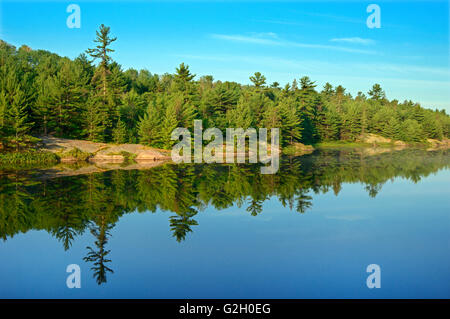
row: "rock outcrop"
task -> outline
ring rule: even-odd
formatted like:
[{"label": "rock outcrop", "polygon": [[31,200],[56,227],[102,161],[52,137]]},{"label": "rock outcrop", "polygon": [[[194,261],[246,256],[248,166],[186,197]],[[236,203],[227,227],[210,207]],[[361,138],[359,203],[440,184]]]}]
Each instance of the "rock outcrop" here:
[{"label": "rock outcrop", "polygon": [[[74,162],[78,161],[103,162],[119,163],[131,159],[138,161],[156,161],[171,160],[170,152],[166,150],[161,150],[138,144],[116,144],[98,143],[89,141],[58,138],[45,136],[47,137],[41,137],[42,141],[42,149],[56,153],[61,157],[61,162]],[[75,156],[72,154],[83,155],[81,156]]]}]

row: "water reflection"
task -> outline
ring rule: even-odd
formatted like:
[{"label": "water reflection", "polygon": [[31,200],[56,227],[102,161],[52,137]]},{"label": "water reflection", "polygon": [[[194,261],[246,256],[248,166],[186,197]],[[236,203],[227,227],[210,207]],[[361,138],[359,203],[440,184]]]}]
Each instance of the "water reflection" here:
[{"label": "water reflection", "polygon": [[320,151],[301,157],[284,157],[279,172],[274,175],[260,175],[259,165],[177,165],[167,164],[147,170],[119,170],[53,179],[42,178],[42,171],[3,171],[0,176],[0,235],[5,241],[19,233],[24,233],[30,230],[45,230],[57,239],[65,250],[69,250],[76,238],[88,230],[92,236],[92,245],[86,247],[85,261],[91,264],[93,275],[99,285],[107,281],[107,273],[113,273],[109,256],[108,241],[111,231],[122,215],[135,212],[155,212],[159,210],[170,212],[170,231],[177,242],[185,241],[198,225],[195,216],[209,206],[219,210],[236,205],[252,216],[263,214],[263,202],[274,195],[282,204],[293,212],[304,213],[312,209],[314,200],[312,195],[332,191],[338,196],[343,183],[360,183],[373,198],[381,191],[384,183],[397,177],[405,178],[417,183],[423,177],[450,166],[449,151],[404,150],[369,156],[360,150],[348,150]]}]

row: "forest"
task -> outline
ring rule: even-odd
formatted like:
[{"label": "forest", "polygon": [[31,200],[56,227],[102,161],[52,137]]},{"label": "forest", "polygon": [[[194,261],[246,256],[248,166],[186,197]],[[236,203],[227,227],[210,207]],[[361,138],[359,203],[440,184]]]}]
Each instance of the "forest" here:
[{"label": "forest", "polygon": [[183,62],[177,67],[174,74],[154,74],[147,70],[123,69],[111,56],[116,38],[112,35],[110,27],[101,25],[91,46],[74,60],[43,50],[34,50],[24,44],[18,49],[0,39],[0,151],[20,151],[36,143],[37,137],[45,135],[102,142],[125,143],[138,143],[168,149],[175,143],[169,135],[177,126],[192,129],[194,119],[202,120],[204,128],[216,127],[225,131],[225,127],[253,127],[280,128],[281,143],[282,147],[295,143],[312,144],[327,141],[355,141],[361,134],[370,133],[410,143],[423,143],[429,138],[441,140],[450,136],[450,118],[444,110],[427,109],[411,101],[389,100],[380,85],[376,84],[366,93],[360,92],[354,97],[341,85],[334,86],[327,82],[321,89],[306,75],[282,86],[277,82],[269,84],[265,76],[258,72],[250,76],[251,86],[233,82],[215,80],[210,74],[197,78]]}]

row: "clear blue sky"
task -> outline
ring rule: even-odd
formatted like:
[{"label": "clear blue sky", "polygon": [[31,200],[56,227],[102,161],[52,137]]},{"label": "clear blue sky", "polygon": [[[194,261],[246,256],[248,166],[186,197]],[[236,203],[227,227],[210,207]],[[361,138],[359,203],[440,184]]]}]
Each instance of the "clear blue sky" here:
[{"label": "clear blue sky", "polygon": [[[113,58],[125,68],[145,68],[154,73],[174,72],[176,66],[182,62],[189,64],[193,73],[199,76],[210,74],[216,79],[249,83],[248,76],[257,71],[263,72],[270,83],[274,81],[284,84],[307,74],[321,86],[327,81],[335,85],[341,84],[354,94],[360,91],[366,92],[375,83],[380,83],[390,99],[412,99],[426,107],[450,109],[449,26],[449,8],[448,1],[321,1],[144,1],[75,1],[36,1],[1,1],[0,38],[16,46],[26,44],[35,49],[44,49],[73,58],[92,45],[96,30],[101,23],[111,26],[112,33],[119,38],[114,44]],[[81,29],[70,29],[65,25],[68,14],[65,9],[72,2],[81,7]],[[369,29],[366,25],[367,5],[377,3],[381,9],[381,29]]]}]

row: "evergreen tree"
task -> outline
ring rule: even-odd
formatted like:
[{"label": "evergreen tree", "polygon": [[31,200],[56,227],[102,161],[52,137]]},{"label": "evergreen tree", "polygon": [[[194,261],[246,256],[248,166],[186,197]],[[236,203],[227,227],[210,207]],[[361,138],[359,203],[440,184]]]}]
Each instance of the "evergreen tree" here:
[{"label": "evergreen tree", "polygon": [[266,84],[266,80],[265,76],[264,76],[259,72],[255,72],[253,76],[250,76],[250,79],[252,83],[253,83],[256,88],[260,88],[264,86]]},{"label": "evergreen tree", "polygon": [[401,129],[401,138],[403,141],[412,142],[421,142],[425,139],[422,127],[417,121],[412,119],[409,119],[404,122],[403,123]]},{"label": "evergreen tree", "polygon": [[281,120],[281,142],[283,146],[289,144],[300,141],[302,137],[302,120],[292,100],[294,98],[288,98],[280,101],[279,111]]},{"label": "evergreen tree", "polygon": [[327,82],[324,86],[322,92],[321,92],[325,97],[325,98],[329,99],[334,93],[333,86],[329,83]]},{"label": "evergreen tree", "polygon": [[26,109],[26,103],[25,94],[20,90],[20,86],[16,86],[15,90],[11,98],[11,102],[9,110],[9,123],[11,126],[11,132],[13,136],[13,140],[12,141],[16,148],[16,151],[18,151],[20,147],[26,146],[26,142],[25,137],[33,123],[28,123],[28,115]]},{"label": "evergreen tree", "polygon": [[171,135],[174,129],[175,129],[180,126],[177,117],[177,105],[173,103],[170,103],[167,108],[165,114],[164,118],[162,122],[161,130],[162,136],[162,144],[164,148],[169,149],[177,142],[172,140],[171,139]]},{"label": "evergreen tree", "polygon": [[89,141],[103,142],[106,138],[105,134],[106,126],[109,120],[108,118],[107,111],[99,101],[97,96],[92,94],[88,97],[87,102],[86,109],[83,115],[84,117],[84,123],[83,134]]},{"label": "evergreen tree", "polygon": [[[418,104],[408,100],[401,103],[396,100],[389,101],[378,83],[369,92],[369,99],[360,91],[354,99],[340,84],[334,88],[327,82],[320,93],[316,91],[316,83],[308,77],[303,77],[281,88],[277,82],[267,87],[265,77],[258,72],[251,76],[252,85],[243,85],[233,82],[214,81],[212,76],[203,76],[197,81],[187,65],[181,63],[174,74],[155,75],[146,70],[122,70],[121,66],[111,59],[111,45],[117,40],[111,36],[109,27],[102,25],[96,34],[95,47],[73,60],[42,50],[34,50],[24,45],[18,49],[0,40],[0,148],[8,147],[11,141],[16,150],[32,144],[32,135],[50,134],[70,138],[86,138],[93,141],[109,141],[135,143],[139,142],[157,147],[170,148],[174,141],[170,141],[170,134],[178,125],[192,130],[194,118],[202,120],[204,128],[217,127],[224,131],[226,127],[277,127],[281,129],[281,139],[282,147],[297,142],[309,144],[321,141],[340,140],[353,140],[363,133],[372,133],[409,142],[424,142],[427,138],[444,139],[450,136],[450,118],[445,111],[425,109]],[[94,67],[88,56],[99,63]],[[225,197],[222,204],[229,203]]]},{"label": "evergreen tree", "polygon": [[384,92],[379,84],[374,84],[372,88],[368,93],[368,94],[371,98],[371,99],[379,101],[385,99],[385,92]]},{"label": "evergreen tree", "polygon": [[161,118],[157,112],[153,107],[149,106],[144,116],[138,124],[139,139],[140,143],[157,147],[163,146],[160,144],[161,134]]},{"label": "evergreen tree", "polygon": [[391,139],[396,140],[400,139],[401,137],[400,127],[400,123],[397,119],[396,117],[391,117],[385,125],[385,127],[383,131],[383,135]]},{"label": "evergreen tree", "polygon": [[189,86],[191,82],[194,78],[196,74],[191,74],[188,66],[183,63],[182,62],[178,68],[176,68],[176,73],[174,78],[176,83],[178,91],[188,91],[190,87]]},{"label": "evergreen tree", "polygon": [[100,126],[94,130],[99,132],[98,137],[104,140],[108,139],[109,132],[113,126],[113,116],[117,114],[115,99],[115,94],[114,89],[111,84],[111,71],[110,64],[111,58],[109,54],[115,51],[109,47],[118,38],[110,36],[110,28],[102,24],[96,34],[96,39],[93,41],[98,44],[93,48],[87,50],[86,53],[92,57],[95,60],[99,59],[100,61],[92,79],[92,83],[99,92],[91,97],[90,105],[95,107],[94,113],[104,113],[100,115],[102,121],[96,121],[88,123],[91,125],[95,122]]},{"label": "evergreen tree", "polygon": [[113,139],[114,143],[121,144],[128,142],[128,139],[126,127],[125,123],[119,118],[118,122],[117,124],[113,131]]},{"label": "evergreen tree", "polygon": [[[81,119],[78,115],[84,111],[85,98],[83,88],[87,84],[81,74],[81,69],[77,67],[74,63],[68,60],[64,60],[59,71],[49,84],[49,96],[43,103],[48,103],[51,107],[51,111],[48,116],[48,127],[55,131],[55,135],[65,137],[78,137],[82,134],[80,129],[82,125]],[[46,116],[45,105],[43,111]]]}]

